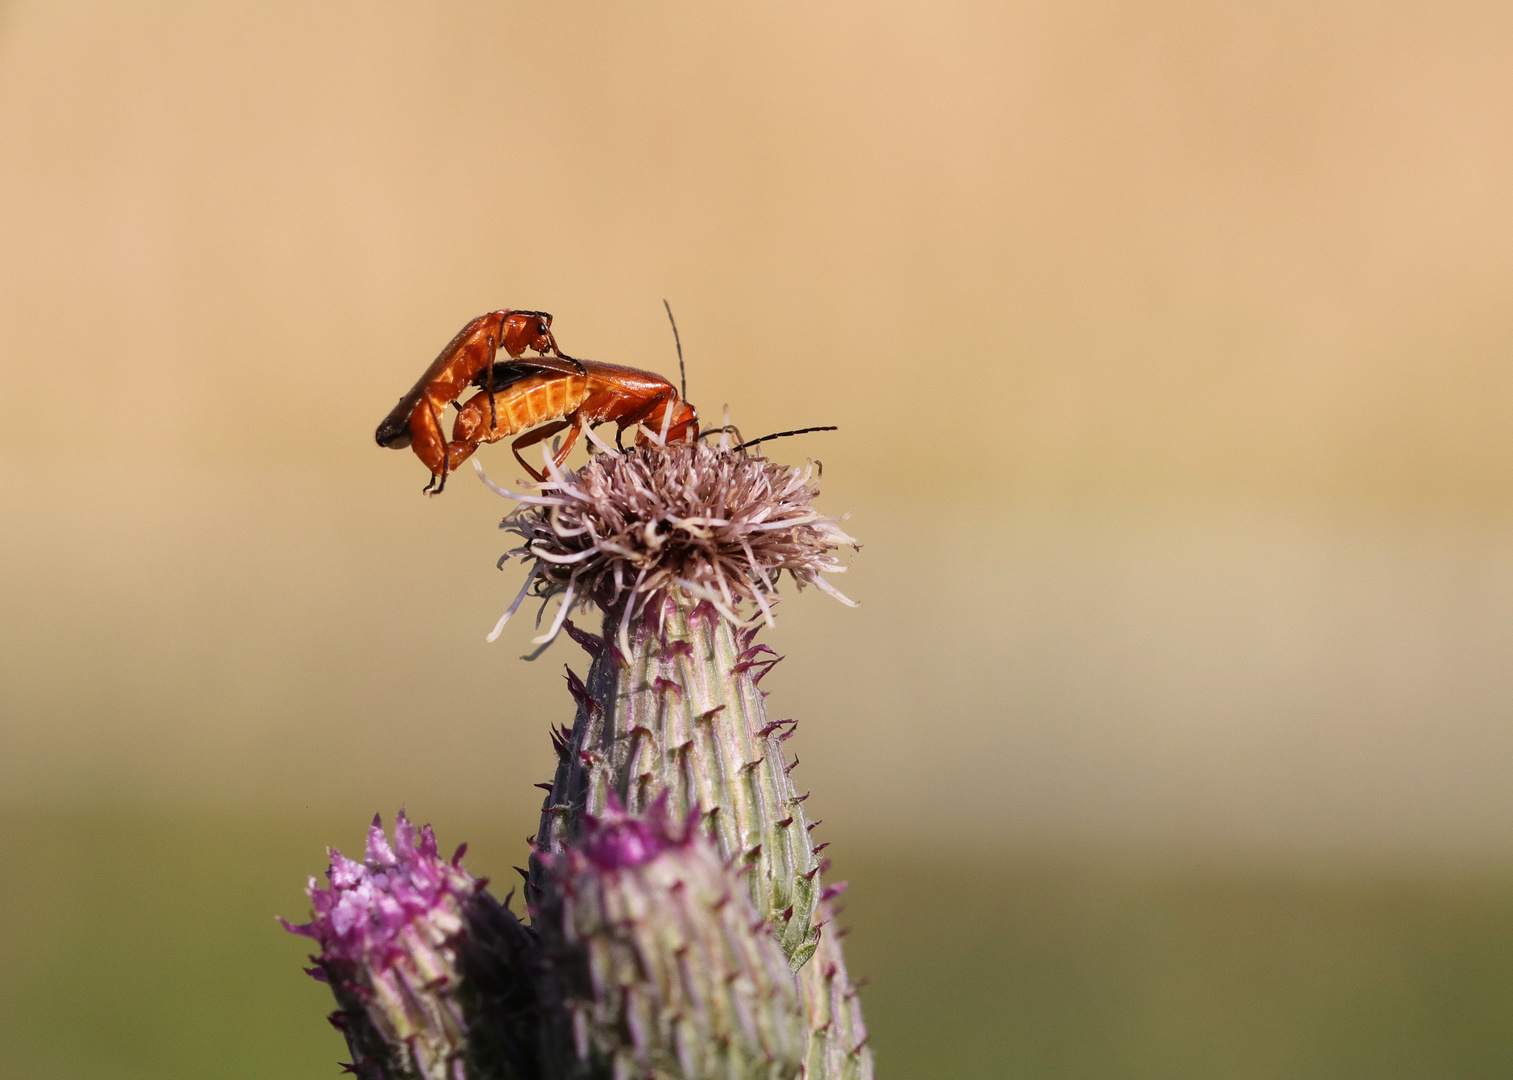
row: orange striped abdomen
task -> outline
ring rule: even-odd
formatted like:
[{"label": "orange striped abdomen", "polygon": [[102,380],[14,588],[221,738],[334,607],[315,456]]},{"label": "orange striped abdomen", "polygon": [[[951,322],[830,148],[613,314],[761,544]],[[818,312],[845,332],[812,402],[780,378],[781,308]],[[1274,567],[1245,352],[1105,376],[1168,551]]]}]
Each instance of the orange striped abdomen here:
[{"label": "orange striped abdomen", "polygon": [[563,419],[580,408],[589,395],[588,381],[583,376],[543,373],[512,382],[507,388],[494,392],[493,421],[491,425],[490,395],[487,390],[480,391],[460,407],[453,429],[453,439],[478,443],[493,442],[555,420]]}]

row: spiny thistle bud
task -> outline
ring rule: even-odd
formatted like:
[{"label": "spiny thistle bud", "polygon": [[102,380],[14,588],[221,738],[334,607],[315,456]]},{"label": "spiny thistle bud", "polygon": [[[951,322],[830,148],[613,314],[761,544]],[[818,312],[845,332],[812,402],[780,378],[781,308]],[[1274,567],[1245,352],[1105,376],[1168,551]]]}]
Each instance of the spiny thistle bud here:
[{"label": "spiny thistle bud", "polygon": [[[311,877],[307,891],[314,909],[312,922],[297,927],[281,919],[287,930],[314,939],[322,949],[308,973],[331,986],[340,1007],[330,1020],[345,1036],[354,1059],[348,1070],[370,1080],[463,1080],[464,1076],[505,1078],[533,1075],[537,1052],[534,1030],[534,990],[525,978],[534,944],[528,932],[461,867],[462,847],[449,863],[438,856],[435,836],[428,825],[418,834],[402,810],[396,820],[392,847],[377,815],[368,833],[364,862],[355,862],[332,849],[327,888]],[[482,1009],[497,1018],[474,1067],[469,1067],[469,1014]],[[461,986],[465,966],[478,972],[466,994]]]},{"label": "spiny thistle bud", "polygon": [[[559,764],[545,801],[532,877],[533,895],[547,904],[558,884],[548,871],[552,859],[575,847],[585,822],[624,806],[634,813],[661,804],[680,821],[700,815],[721,856],[742,871],[750,899],[799,975],[810,1027],[805,1079],[870,1080],[872,1064],[854,988],[846,976],[837,935],[823,936],[823,860],[802,803],[785,746],[797,727],[793,720],[768,721],[760,681],[781,658],[755,640],[758,628],[744,623],[740,608],[747,603],[770,625],[780,572],[846,600],[819,575],[840,570],[837,549],[857,543],[814,508],[816,469],[780,466],[758,455],[699,444],[601,453],[573,474],[556,470],[535,497],[494,490],[527,504],[502,523],[526,542],[510,554],[528,561],[531,574],[495,634],[528,594],[561,602],[550,628],[537,642],[549,643],[563,626],[593,657],[586,682],[569,670],[567,682],[578,707],[574,726],[555,737]],[[583,633],[566,616],[591,599],[605,611],[601,635]]]},{"label": "spiny thistle bud", "polygon": [[733,869],[723,861],[693,823],[672,824],[663,798],[639,816],[612,809],[604,817],[585,817],[577,842],[562,851],[541,856],[547,880],[533,913],[559,981],[557,995],[568,1022],[556,1075],[598,1075],[606,1067],[614,1077],[652,1077],[670,1080],[791,1080],[801,1074],[809,1031],[800,991],[782,950],[752,906]]},{"label": "spiny thistle bud", "polygon": [[533,562],[526,587],[545,599],[561,594],[561,606],[546,641],[563,625],[572,603],[594,599],[606,612],[602,637],[572,633],[594,656],[586,685],[569,672],[569,685],[579,705],[578,718],[565,744],[537,838],[544,851],[558,850],[574,836],[580,814],[604,814],[613,798],[638,811],[666,791],[676,814],[685,816],[698,805],[724,857],[752,865],[748,888],[760,914],[770,922],[796,970],[812,955],[817,939],[812,926],[822,867],[791,771],[784,745],[797,726],[792,720],[768,722],[758,682],[781,657],[754,641],[756,630],[742,625],[735,608],[750,600],[769,622],[781,571],[841,597],[820,575],[841,570],[835,551],[856,542],[815,509],[815,467],[781,466],[760,456],[697,443],[598,455],[574,474],[554,473],[542,497],[512,496],[532,504],[508,516],[503,525],[528,541],[513,553]]},{"label": "spiny thistle bud", "polygon": [[672,594],[662,598],[627,634],[631,650],[623,653],[610,638],[614,612],[607,616],[604,637],[583,639],[598,651],[585,684],[569,673],[569,687],[579,704],[579,715],[560,760],[537,838],[547,851],[570,842],[582,814],[603,814],[615,799],[638,811],[665,794],[678,815],[687,816],[698,808],[722,855],[750,869],[745,880],[752,899],[779,939],[796,970],[814,950],[813,914],[820,894],[822,863],[803,804],[807,796],[795,786],[786,744],[797,725],[792,721],[768,722],[758,681],[779,658],[721,618],[710,604]]}]

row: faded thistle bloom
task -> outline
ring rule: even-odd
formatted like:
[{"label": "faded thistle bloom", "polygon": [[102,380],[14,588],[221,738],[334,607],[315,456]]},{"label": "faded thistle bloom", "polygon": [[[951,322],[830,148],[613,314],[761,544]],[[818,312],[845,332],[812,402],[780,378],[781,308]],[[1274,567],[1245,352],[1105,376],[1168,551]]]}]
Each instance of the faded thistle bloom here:
[{"label": "faded thistle bloom", "polygon": [[812,461],[803,468],[778,464],[757,453],[735,452],[702,441],[616,453],[607,449],[573,474],[554,469],[537,496],[516,495],[486,481],[498,492],[526,505],[505,519],[502,527],[520,536],[525,543],[505,556],[525,559],[531,569],[519,596],[489,638],[494,639],[526,595],[563,598],[555,620],[538,644],[553,639],[574,604],[597,603],[603,611],[618,611],[621,649],[629,649],[623,635],[630,621],[658,598],[674,593],[709,602],[729,623],[741,623],[736,609],[746,600],[755,605],[770,626],[779,578],[785,570],[800,586],[811,584],[848,604],[853,604],[821,575],[845,571],[835,554],[841,546],[857,547],[856,542],[813,506],[819,469]]},{"label": "faded thistle bloom", "polygon": [[[313,939],[321,949],[308,973],[331,986],[340,1007],[330,1019],[346,1038],[354,1060],[348,1070],[371,1080],[463,1080],[464,1076],[509,1078],[533,1075],[537,1049],[534,1033],[534,989],[527,982],[534,944],[527,931],[461,867],[462,847],[449,862],[440,858],[430,826],[417,832],[402,810],[396,818],[392,847],[377,815],[369,831],[363,863],[348,859],[333,848],[325,888],[311,877],[307,891],[314,908],[312,921],[299,927],[283,921],[287,930]],[[491,1031],[470,1033],[471,1018],[486,1014],[494,1020]],[[473,974],[468,987],[462,987],[464,970]]]},{"label": "faded thistle bloom", "polygon": [[555,997],[570,1033],[571,1056],[555,1070],[569,1076],[573,1067],[606,1067],[614,1077],[642,1076],[686,1080],[732,1077],[788,1080],[800,1074],[809,1039],[808,1018],[785,954],[754,909],[737,876],[692,822],[671,822],[664,797],[639,816],[612,809],[604,818],[585,817],[578,842],[561,852],[541,856],[547,883],[531,912],[558,979]]}]

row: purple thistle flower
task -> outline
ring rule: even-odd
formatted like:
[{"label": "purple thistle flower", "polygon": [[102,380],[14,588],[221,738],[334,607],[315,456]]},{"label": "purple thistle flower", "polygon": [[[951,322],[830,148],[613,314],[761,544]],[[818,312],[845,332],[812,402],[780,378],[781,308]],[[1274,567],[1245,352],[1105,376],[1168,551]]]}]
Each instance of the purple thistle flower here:
[{"label": "purple thistle flower", "polygon": [[458,947],[467,925],[466,908],[484,885],[461,868],[462,847],[450,862],[440,859],[430,825],[417,832],[402,809],[396,819],[392,847],[376,814],[369,831],[364,862],[355,862],[332,848],[326,888],[311,877],[307,891],[314,910],[311,922],[297,926],[281,920],[287,930],[313,939],[321,948],[310,974],[331,985],[341,1007],[331,1020],[346,1035],[354,1060],[351,1071],[376,1080],[463,1080],[468,1028],[459,991]]}]

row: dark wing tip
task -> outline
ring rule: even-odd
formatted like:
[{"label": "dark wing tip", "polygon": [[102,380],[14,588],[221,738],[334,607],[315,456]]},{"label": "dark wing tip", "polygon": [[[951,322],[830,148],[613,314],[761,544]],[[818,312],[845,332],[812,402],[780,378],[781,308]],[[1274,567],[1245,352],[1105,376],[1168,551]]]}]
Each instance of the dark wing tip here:
[{"label": "dark wing tip", "polygon": [[397,421],[392,415],[381,422],[375,432],[375,440],[378,445],[385,448],[402,449],[408,447],[412,441],[408,425],[408,418]]}]

